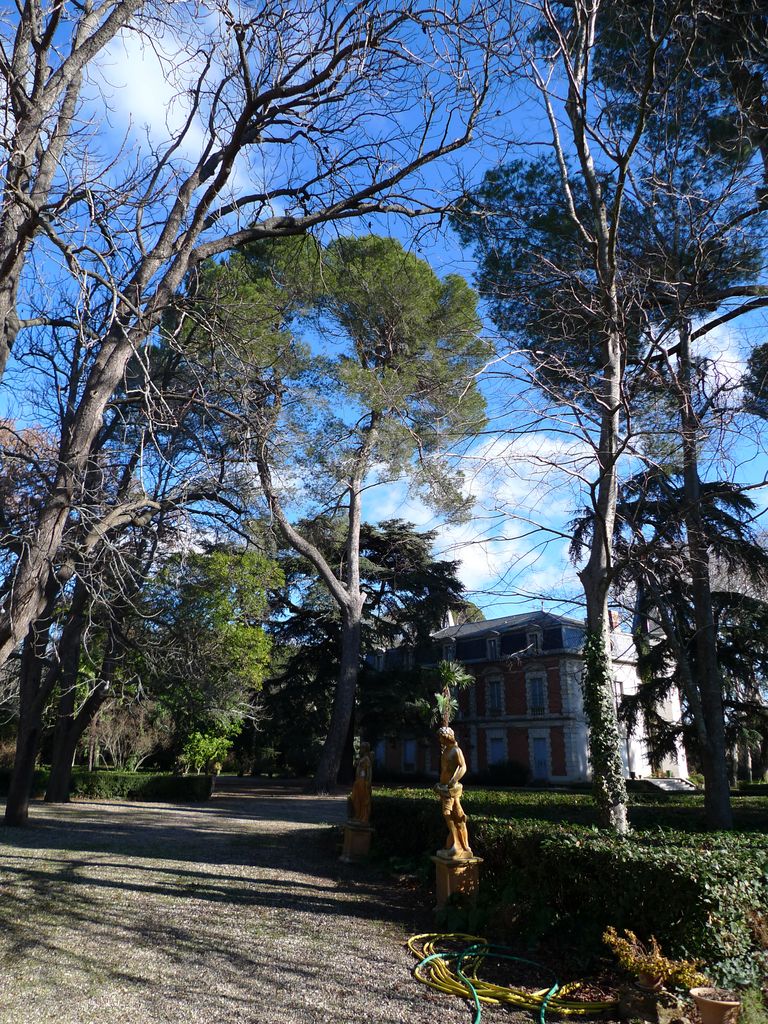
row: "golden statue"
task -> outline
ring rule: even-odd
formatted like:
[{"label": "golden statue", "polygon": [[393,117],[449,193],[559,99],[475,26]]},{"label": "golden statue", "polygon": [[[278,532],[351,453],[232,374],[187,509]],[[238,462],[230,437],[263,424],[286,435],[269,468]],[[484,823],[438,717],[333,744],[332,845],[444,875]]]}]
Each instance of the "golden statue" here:
[{"label": "golden statue", "polygon": [[350,821],[368,824],[370,817],[371,806],[372,762],[370,754],[370,744],[361,742],[360,749],[360,754],[355,767],[355,778],[351,792],[348,798],[348,812]]},{"label": "golden statue", "polygon": [[442,810],[449,832],[445,847],[437,852],[437,856],[449,860],[466,860],[474,857],[469,844],[466,822],[467,817],[462,808],[461,799],[463,788],[460,781],[466,772],[466,763],[463,753],[457,743],[453,730],[446,725],[438,730],[441,753],[440,781],[434,788],[441,801]]}]

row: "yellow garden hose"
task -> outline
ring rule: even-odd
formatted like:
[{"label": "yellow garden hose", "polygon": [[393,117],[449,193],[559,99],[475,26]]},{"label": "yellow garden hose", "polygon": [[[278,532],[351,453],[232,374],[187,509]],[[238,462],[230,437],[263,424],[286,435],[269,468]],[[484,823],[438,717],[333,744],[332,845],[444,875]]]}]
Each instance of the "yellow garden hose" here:
[{"label": "yellow garden hose", "polygon": [[[461,933],[427,933],[411,937],[406,944],[419,962],[414,969],[414,977],[438,991],[472,1000],[477,1008],[474,1024],[479,1024],[482,1003],[495,1005],[506,1004],[518,1009],[537,1013],[542,1024],[547,1009],[560,1015],[573,1016],[586,1016],[597,1015],[616,1006],[615,1001],[585,1002],[564,998],[579,987],[579,983],[571,983],[561,987],[556,980],[549,987],[533,992],[517,988],[494,984],[478,977],[478,971],[486,958],[518,961],[546,970],[542,965],[513,955],[506,951],[506,947],[491,945],[483,937]],[[454,948],[437,949],[447,945]]]}]

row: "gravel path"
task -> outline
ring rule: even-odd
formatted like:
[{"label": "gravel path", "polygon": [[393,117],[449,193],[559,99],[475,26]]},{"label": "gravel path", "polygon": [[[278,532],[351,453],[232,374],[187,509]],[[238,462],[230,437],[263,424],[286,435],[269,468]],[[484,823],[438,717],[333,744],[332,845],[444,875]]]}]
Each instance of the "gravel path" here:
[{"label": "gravel path", "polygon": [[[369,869],[339,863],[332,825],[344,821],[345,797],[313,797],[292,785],[232,781],[204,805],[170,805],[83,801],[63,806],[34,805],[28,830],[0,829],[0,1024],[265,1024],[297,1022],[467,1024],[473,1018],[465,1002],[432,992],[409,977],[413,959],[402,944],[408,934],[431,929],[431,916],[420,898],[375,877]],[[482,1015],[487,1024],[513,1020],[516,1015],[495,1008]]]}]

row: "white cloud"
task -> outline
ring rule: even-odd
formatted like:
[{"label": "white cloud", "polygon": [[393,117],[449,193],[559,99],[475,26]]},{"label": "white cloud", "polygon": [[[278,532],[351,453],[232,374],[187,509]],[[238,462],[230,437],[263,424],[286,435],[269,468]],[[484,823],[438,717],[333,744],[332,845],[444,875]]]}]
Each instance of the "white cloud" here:
[{"label": "white cloud", "polygon": [[486,440],[463,459],[467,475],[465,492],[475,503],[468,522],[444,522],[420,500],[409,495],[405,482],[381,485],[365,493],[364,518],[375,522],[398,517],[423,529],[436,530],[435,555],[458,562],[458,574],[470,597],[491,615],[508,614],[539,603],[543,599],[567,603],[579,585],[568,558],[567,543],[563,542],[564,525],[576,504],[580,485],[591,455],[583,445],[535,434],[512,443],[501,439]]},{"label": "white cloud", "polygon": [[740,381],[746,371],[747,357],[742,331],[732,329],[729,325],[723,324],[695,341],[692,347],[694,355],[707,358],[710,362],[708,368],[708,374],[711,379],[711,387],[720,387],[733,392],[737,390]]},{"label": "white cloud", "polygon": [[[173,157],[175,161],[190,166],[197,161],[210,136],[204,100],[199,111],[190,118],[193,104],[192,90],[205,72],[209,90],[215,86],[223,72],[213,51],[219,32],[215,17],[210,14],[185,27],[188,38],[183,37],[181,26],[165,27],[150,40],[132,31],[124,31],[110,42],[93,66],[101,78],[100,86],[110,111],[109,126],[114,136],[126,139],[140,153],[149,148],[162,150],[175,140],[180,140]],[[238,193],[253,187],[254,169],[243,152],[236,160],[230,180],[230,188]],[[209,58],[212,65],[206,74],[205,65]]]}]

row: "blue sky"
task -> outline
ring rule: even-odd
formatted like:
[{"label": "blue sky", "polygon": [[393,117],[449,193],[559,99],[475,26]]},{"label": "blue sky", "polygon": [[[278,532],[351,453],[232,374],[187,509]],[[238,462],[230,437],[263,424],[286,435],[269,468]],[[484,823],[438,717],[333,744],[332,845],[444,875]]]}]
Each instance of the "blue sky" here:
[{"label": "blue sky", "polygon": [[[488,400],[489,432],[460,454],[468,492],[476,501],[471,521],[447,525],[400,483],[377,487],[366,494],[365,515],[374,521],[398,516],[426,529],[438,529],[438,554],[457,559],[469,594],[487,613],[500,615],[541,606],[573,613],[581,597],[576,571],[568,556],[568,521],[584,499],[584,487],[590,476],[589,452],[562,412],[543,409],[541,395],[498,364],[482,385]],[[174,46],[174,38],[156,39],[154,51],[131,36],[115,40],[102,62],[105,79],[113,86],[113,137],[127,135],[140,143],[163,141],[178,128],[186,112],[175,97],[177,87],[167,79]],[[511,140],[524,136],[527,141],[546,136],[540,109],[532,102],[501,96],[497,103],[505,112],[475,146],[461,151],[448,162],[428,168],[426,182],[440,192],[455,194],[460,177],[477,183],[486,169],[504,157]],[[391,233],[430,262],[438,274],[460,273],[472,280],[475,263],[448,228],[389,218],[377,218],[372,230]],[[706,340],[706,350],[730,379],[736,380],[743,371],[745,355],[765,334],[766,314],[756,314],[740,325],[721,328]],[[757,439],[744,431],[731,433],[718,465],[708,470],[739,480],[756,480],[768,470]],[[233,190],[248,188],[254,169],[242,161],[234,167]],[[192,157],[203,136],[202,128],[193,128],[185,145]],[[353,222],[341,226],[341,231],[367,229]],[[765,507],[766,498],[757,491],[752,495]],[[159,59],[155,50],[167,52],[167,60]],[[485,328],[492,337],[493,326],[486,318]]]},{"label": "blue sky", "polygon": [[[475,499],[475,512],[470,522],[446,524],[409,493],[404,483],[390,483],[367,492],[364,515],[372,521],[398,517],[438,532],[438,554],[460,561],[460,573],[469,595],[491,616],[542,607],[577,615],[581,589],[568,556],[567,522],[581,503],[590,472],[588,451],[564,414],[542,408],[542,396],[498,363],[482,385],[489,401],[489,431],[456,457],[465,471],[467,493]],[[125,138],[127,154],[165,143],[181,126],[187,111],[172,77],[184,74],[174,66],[175,40],[171,34],[154,40],[154,49],[128,34],[114,41],[92,72],[92,87],[111,95],[111,111],[101,130],[106,150]],[[445,165],[431,168],[425,178],[434,189],[455,193],[460,175],[478,183],[484,170],[503,157],[509,141],[523,134],[533,140],[541,122],[528,102],[496,120],[491,143],[489,134]],[[372,230],[391,233],[431,262],[438,274],[458,272],[472,279],[473,261],[448,231],[421,226],[414,241],[415,222],[377,219]],[[744,326],[719,329],[706,343],[724,373],[736,380],[742,371],[746,351],[765,336],[766,316],[757,313]],[[717,470],[737,479],[753,481],[767,471],[760,443],[743,427],[729,436],[727,451]],[[258,169],[244,158],[235,165],[231,187],[236,191],[247,188]],[[203,127],[194,123],[178,156],[193,158],[204,137]],[[366,225],[349,222],[341,229],[365,231]],[[762,491],[753,495],[765,506]],[[493,326],[486,320],[486,331],[492,336]]]}]

